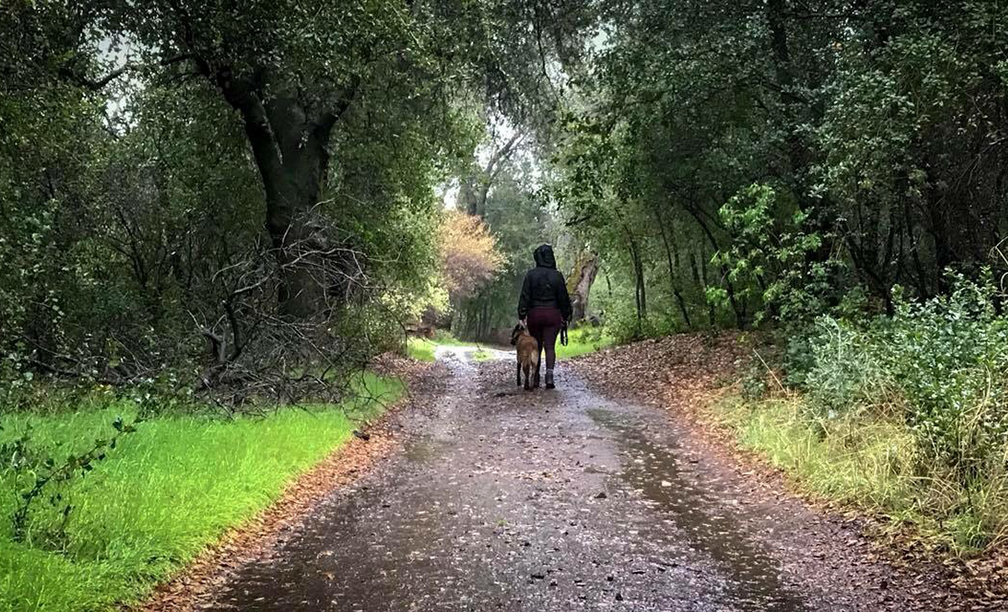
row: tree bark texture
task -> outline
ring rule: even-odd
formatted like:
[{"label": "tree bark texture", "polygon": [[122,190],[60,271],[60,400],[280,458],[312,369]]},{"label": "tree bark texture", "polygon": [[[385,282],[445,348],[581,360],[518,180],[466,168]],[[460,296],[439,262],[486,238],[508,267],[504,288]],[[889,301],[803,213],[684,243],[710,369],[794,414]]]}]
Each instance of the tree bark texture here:
[{"label": "tree bark texture", "polygon": [[220,70],[215,77],[216,83],[230,105],[240,113],[257,168],[262,180],[266,202],[265,226],[280,265],[282,278],[278,298],[282,315],[297,318],[308,318],[324,309],[326,284],[317,267],[325,243],[319,231],[310,221],[311,212],[320,202],[329,167],[331,133],[339,117],[346,111],[353,97],[353,88],[349,89],[327,109],[311,111],[299,99],[296,90],[265,88],[261,81],[233,78],[228,70]]},{"label": "tree bark texture", "polygon": [[587,316],[590,290],[598,272],[598,258],[594,253],[584,252],[578,259],[573,270],[568,279],[568,285],[572,308],[571,322],[581,321]]}]

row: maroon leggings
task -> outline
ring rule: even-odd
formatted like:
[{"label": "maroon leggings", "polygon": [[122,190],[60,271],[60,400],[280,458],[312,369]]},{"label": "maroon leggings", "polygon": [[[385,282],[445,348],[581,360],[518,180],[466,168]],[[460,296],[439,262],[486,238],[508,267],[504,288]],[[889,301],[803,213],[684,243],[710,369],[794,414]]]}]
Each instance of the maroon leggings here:
[{"label": "maroon leggings", "polygon": [[[556,358],[555,345],[556,339],[563,325],[563,321],[560,309],[553,307],[534,307],[527,314],[527,325],[530,333],[538,342],[540,349],[540,353],[545,349],[547,370],[553,370]],[[537,376],[539,369],[537,365]]]}]

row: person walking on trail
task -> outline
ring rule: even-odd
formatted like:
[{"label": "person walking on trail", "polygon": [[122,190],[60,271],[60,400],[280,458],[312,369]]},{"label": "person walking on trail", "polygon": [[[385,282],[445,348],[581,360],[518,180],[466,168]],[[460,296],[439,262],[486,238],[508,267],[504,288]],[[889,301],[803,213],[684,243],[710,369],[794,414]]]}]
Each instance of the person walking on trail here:
[{"label": "person walking on trail", "polygon": [[[518,306],[518,316],[538,343],[541,355],[544,349],[546,362],[545,385],[548,390],[554,388],[554,368],[556,359],[555,344],[558,335],[572,315],[572,308],[564,277],[556,268],[556,263],[552,247],[546,243],[535,249],[534,254],[535,267],[528,271],[524,279]],[[540,368],[537,364],[533,386],[538,387],[540,382]]]}]

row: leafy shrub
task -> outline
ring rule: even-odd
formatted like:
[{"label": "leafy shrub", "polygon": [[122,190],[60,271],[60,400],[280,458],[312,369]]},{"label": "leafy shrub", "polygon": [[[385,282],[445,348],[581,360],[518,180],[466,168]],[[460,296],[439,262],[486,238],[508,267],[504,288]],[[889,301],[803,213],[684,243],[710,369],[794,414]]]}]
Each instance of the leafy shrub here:
[{"label": "leafy shrub", "polygon": [[[996,288],[991,280],[976,282],[952,275],[950,293],[922,302],[907,301],[899,289],[894,292],[894,315],[866,319],[836,316],[820,316],[808,332],[790,337],[783,357],[788,383],[805,389],[806,397],[795,404],[798,438],[781,442],[768,424],[765,445],[786,456],[809,436],[838,457],[847,451],[871,463],[882,456],[884,436],[862,439],[863,433],[877,431],[902,440],[892,466],[877,462],[878,474],[866,472],[861,476],[870,480],[879,474],[895,497],[878,502],[898,515],[932,517],[956,550],[974,550],[1008,539],[1008,318],[998,313]],[[824,460],[821,482],[833,487],[827,469],[840,459],[811,458],[812,463]],[[757,387],[742,389],[747,398],[759,399]],[[809,470],[808,460],[794,462],[794,469]]]},{"label": "leafy shrub", "polygon": [[651,316],[638,319],[633,303],[627,302],[615,305],[606,311],[606,328],[616,341],[621,344],[658,336],[671,331],[665,329]]},{"label": "leafy shrub", "polygon": [[588,344],[603,344],[606,340],[606,328],[602,326],[592,327],[594,326],[582,323],[573,327],[568,332],[568,336],[569,340]]},{"label": "leafy shrub", "polygon": [[807,329],[788,334],[784,343],[784,350],[781,358],[784,375],[784,383],[791,387],[802,389],[807,388],[807,378],[816,362],[811,335]]},{"label": "leafy shrub", "polygon": [[741,394],[744,399],[749,400],[761,400],[765,398],[768,392],[767,375],[767,370],[758,360],[752,359],[748,367],[743,372],[741,379]]},{"label": "leafy shrub", "polygon": [[808,341],[808,353],[811,357],[811,367],[803,379],[814,405],[821,417],[834,418],[860,405],[878,403],[881,383],[878,376],[881,366],[874,361],[873,338],[850,323],[827,316],[819,319],[816,324],[814,334]]},{"label": "leafy shrub", "polygon": [[[800,210],[785,192],[779,193],[772,185],[754,184],[742,189],[720,208],[719,216],[733,239],[729,246],[715,254],[712,262],[728,271],[727,278],[737,286],[736,299],[745,299],[751,296],[758,297],[761,307],[756,316],[757,323],[768,317],[784,322],[809,321],[816,315],[826,311],[838,301],[836,279],[842,271],[842,262],[833,256],[823,257],[819,254],[826,236],[815,229],[815,224],[807,212]],[[723,304],[729,298],[724,288],[710,288],[707,295],[710,301]]]},{"label": "leafy shrub", "polygon": [[880,351],[877,357],[898,385],[910,407],[908,421],[924,444],[924,450],[960,469],[980,469],[983,456],[1005,448],[1008,437],[1008,330],[1008,320],[995,314],[992,286],[966,282],[959,278],[953,292],[921,304],[898,301],[896,316],[890,321],[882,323],[877,333],[890,350]]},{"label": "leafy shrub", "polygon": [[952,293],[920,303],[906,301],[897,290],[895,316],[878,318],[861,327],[830,317],[819,318],[811,343],[814,364],[804,380],[819,416],[832,417],[859,405],[897,413],[914,432],[922,454],[968,480],[989,469],[1002,468],[1008,440],[1008,320],[996,313],[992,283],[973,283],[956,276]]}]

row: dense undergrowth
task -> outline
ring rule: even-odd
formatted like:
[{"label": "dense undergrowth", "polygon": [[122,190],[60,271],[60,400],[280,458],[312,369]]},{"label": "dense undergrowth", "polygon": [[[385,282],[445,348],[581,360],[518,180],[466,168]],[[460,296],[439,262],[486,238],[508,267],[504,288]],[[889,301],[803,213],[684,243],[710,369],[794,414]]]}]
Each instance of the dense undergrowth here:
[{"label": "dense undergrowth", "polygon": [[754,364],[753,374],[744,381],[742,397],[722,403],[716,411],[735,428],[743,444],[760,451],[816,494],[860,505],[893,518],[897,524],[914,523],[920,533],[961,554],[995,546],[1008,540],[1008,318],[996,308],[996,295],[991,287],[960,281],[950,294],[917,304],[897,298],[894,315],[854,321],[830,316],[819,318],[810,333],[794,337],[783,359],[783,376],[768,375],[761,359]]},{"label": "dense undergrowth", "polygon": [[[312,406],[228,418],[167,410],[136,424],[136,431],[122,437],[114,448],[104,448],[105,458],[73,478],[52,485],[31,509],[24,533],[17,538],[9,519],[48,462],[80,453],[97,438],[110,438],[117,418],[131,424],[139,409],[133,401],[116,401],[75,411],[2,415],[0,487],[0,610],[99,610],[142,598],[156,582],[161,581],[196,557],[203,548],[273,503],[292,479],[312,467],[349,438],[357,420],[376,416],[385,404],[402,394],[401,383],[365,374],[358,382],[358,398],[341,406]],[[12,441],[26,436],[29,442],[18,450]],[[67,502],[52,504],[57,495]],[[25,461],[30,464],[15,469],[15,464]]]},{"label": "dense undergrowth", "polygon": [[595,327],[584,326],[570,330],[568,334],[568,345],[562,345],[558,342],[556,347],[557,357],[561,359],[574,357],[598,351],[611,346],[615,343],[614,338],[602,327]]},{"label": "dense undergrowth", "polygon": [[407,339],[406,350],[406,355],[411,358],[419,361],[432,362],[435,360],[435,352],[436,344],[432,341],[424,338],[416,337],[411,337]]}]

